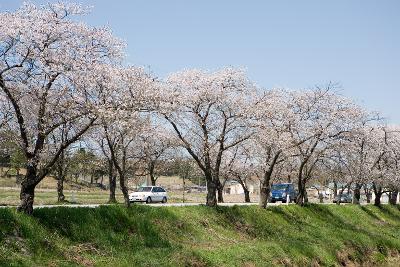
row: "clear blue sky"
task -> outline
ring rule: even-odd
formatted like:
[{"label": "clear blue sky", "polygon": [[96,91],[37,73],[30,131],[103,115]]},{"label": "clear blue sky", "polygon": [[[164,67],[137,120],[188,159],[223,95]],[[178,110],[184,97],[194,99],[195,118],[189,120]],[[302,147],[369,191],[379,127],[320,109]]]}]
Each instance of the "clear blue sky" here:
[{"label": "clear blue sky", "polygon": [[[322,84],[332,81],[341,83],[343,94],[352,98],[370,109],[380,111],[393,123],[400,123],[400,0],[333,0],[329,1],[311,0],[240,1],[230,0],[171,0],[113,1],[90,0],[77,2],[94,6],[92,13],[82,19],[93,25],[108,25],[114,30],[115,34],[126,41],[128,45],[128,63],[147,66],[159,77],[164,77],[169,73],[186,68],[214,69],[225,66],[245,67],[251,79],[263,87],[309,88],[316,84]],[[21,4],[22,0],[0,0],[0,10],[14,10]],[[34,3],[43,3],[48,1],[33,0]]]}]

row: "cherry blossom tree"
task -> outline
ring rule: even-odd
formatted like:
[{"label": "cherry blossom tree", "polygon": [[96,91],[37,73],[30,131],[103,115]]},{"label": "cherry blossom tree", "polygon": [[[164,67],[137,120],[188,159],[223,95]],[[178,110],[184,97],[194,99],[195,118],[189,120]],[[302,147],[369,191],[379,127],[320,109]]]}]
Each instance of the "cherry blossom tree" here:
[{"label": "cherry blossom tree", "polygon": [[380,123],[376,116],[367,115],[362,121],[361,125],[355,128],[347,134],[345,138],[338,140],[329,152],[329,160],[324,160],[327,174],[331,176],[334,182],[339,182],[343,184],[341,194],[345,188],[354,189],[353,204],[360,204],[361,188],[364,188],[368,203],[370,202],[373,190],[375,197],[375,205],[380,205],[381,201],[381,196],[385,193],[395,194],[397,200],[398,176],[398,170],[397,166],[398,154],[397,155],[398,148],[397,144],[398,136],[398,128],[386,126]]},{"label": "cherry blossom tree", "polygon": [[[57,188],[58,202],[65,202],[64,187],[64,182],[69,172],[72,163],[71,158],[71,145],[61,152],[56,162],[53,167],[53,172],[57,181]],[[58,145],[66,142],[70,138],[69,133],[74,130],[70,128],[74,125],[72,124],[64,124],[54,131],[52,133],[50,137],[50,141],[47,149],[53,149],[50,158],[53,156],[54,158],[54,153],[57,153]]]},{"label": "cherry blossom tree", "polygon": [[250,196],[249,183],[252,178],[256,177],[256,168],[254,167],[253,156],[252,151],[250,147],[250,143],[245,142],[235,147],[235,149],[227,152],[226,161],[222,170],[222,175],[220,176],[225,176],[225,181],[231,179],[238,182],[242,187],[244,194],[245,202],[251,202]]},{"label": "cherry blossom tree", "polygon": [[[18,210],[29,214],[33,212],[34,193],[36,185],[47,175],[65,149],[80,138],[95,122],[98,117],[96,110],[100,105],[97,90],[93,83],[96,72],[103,66],[120,62],[124,45],[121,41],[115,38],[107,28],[93,28],[71,18],[76,15],[82,15],[88,11],[76,4],[57,3],[39,7],[26,2],[21,8],[13,13],[0,13],[0,81],[1,99],[5,99],[12,108],[12,121],[8,124],[19,131],[19,141],[27,160],[27,173],[21,184],[20,205]],[[73,124],[74,126],[67,139],[58,144],[57,152],[49,159],[44,162],[42,153],[49,141],[49,136],[65,124]]]},{"label": "cherry blossom tree", "polygon": [[[321,166],[323,173],[327,176],[327,180],[333,183],[333,197],[336,198],[337,196],[338,190],[340,190],[340,194],[343,194],[344,190],[350,187],[352,183],[351,174],[351,168],[349,159],[348,154],[351,150],[349,149],[350,141],[345,139],[343,140],[337,140],[330,148],[328,152],[325,156]],[[340,205],[340,202],[336,202],[336,204]],[[341,188],[338,186],[341,185]]]},{"label": "cherry blossom tree", "polygon": [[253,126],[255,133],[251,139],[252,145],[253,164],[258,167],[258,176],[260,179],[260,207],[265,208],[269,199],[271,183],[277,166],[287,159],[291,152],[293,145],[291,141],[290,128],[290,119],[292,116],[292,112],[289,101],[288,92],[281,90],[271,90],[260,94],[256,104],[253,107]]},{"label": "cherry blossom tree", "polygon": [[[119,177],[120,187],[124,197],[124,202],[127,207],[130,207],[129,194],[127,184],[127,175],[130,167],[129,162],[129,154],[131,146],[136,137],[136,132],[129,127],[120,127],[122,126],[114,123],[111,125],[104,125],[104,130],[105,138],[107,142],[110,153],[110,157],[117,171]],[[132,172],[135,173],[134,169]]]},{"label": "cherry blossom tree", "polygon": [[312,177],[317,165],[326,157],[328,149],[333,145],[334,141],[343,138],[353,130],[360,123],[364,113],[362,109],[351,101],[333,92],[334,85],[330,84],[323,88],[317,87],[313,90],[297,91],[291,92],[291,109],[294,115],[290,117],[289,126],[292,144],[295,145],[295,153],[298,163],[298,189],[297,204],[302,205],[307,201],[306,188],[306,184]]},{"label": "cherry blossom tree", "polygon": [[171,132],[166,129],[158,123],[153,123],[149,122],[148,126],[143,127],[143,131],[139,134],[134,146],[136,157],[140,160],[148,174],[150,178],[151,185],[155,186],[159,174],[162,161],[164,160],[173,158],[174,147],[176,147],[178,142],[177,141],[175,135],[171,135]]},{"label": "cherry blossom tree", "polygon": [[398,128],[385,126],[383,127],[376,127],[374,134],[374,141],[371,145],[373,152],[370,159],[372,167],[371,174],[369,178],[372,184],[375,196],[374,205],[379,206],[381,205],[381,198],[384,193],[389,194],[389,202],[393,202],[393,198],[397,199],[398,190],[399,186],[398,181],[398,154],[397,148]]},{"label": "cherry blossom tree", "polygon": [[382,133],[380,129],[369,124],[363,124],[361,128],[355,129],[350,137],[350,142],[346,142],[346,146],[341,147],[344,157],[349,180],[347,184],[354,184],[354,191],[353,204],[360,204],[360,191],[363,186],[368,198],[370,197],[370,186],[374,176],[376,173],[376,168],[380,158],[383,156],[384,144],[384,140],[381,135]]},{"label": "cherry blossom tree", "polygon": [[108,141],[104,133],[104,128],[100,127],[92,130],[92,131],[89,135],[89,142],[94,144],[95,150],[100,151],[107,165],[108,178],[109,190],[109,198],[108,203],[117,203],[116,195],[116,191],[117,173],[115,169],[113,161],[111,157],[111,152],[109,148],[111,145],[111,149],[116,150],[117,141],[115,137],[109,137]]},{"label": "cherry blossom tree", "polygon": [[[113,184],[114,168],[118,174],[121,188],[126,206],[130,206],[127,183],[127,174],[129,171],[134,173],[132,161],[139,152],[134,145],[140,135],[149,124],[149,112],[155,109],[157,105],[158,93],[157,84],[152,77],[141,68],[135,67],[111,67],[103,68],[103,72],[97,77],[98,90],[102,92],[99,97],[102,107],[98,109],[99,121],[99,126],[95,132],[95,138],[100,141],[100,146],[104,155],[106,155],[109,162],[109,175]],[[112,195],[109,200],[114,201]]]},{"label": "cherry blossom tree", "polygon": [[211,206],[217,206],[216,192],[219,191],[219,200],[222,201],[222,185],[220,181],[220,170],[224,155],[226,151],[233,148],[251,136],[251,132],[247,126],[246,116],[248,108],[252,106],[254,86],[248,79],[243,71],[230,68],[226,68],[213,72],[207,72],[199,70],[187,70],[170,75],[165,82],[165,96],[159,112],[171,126],[182,145],[196,162],[206,178],[208,191],[206,205]]},{"label": "cherry blossom tree", "polygon": [[396,206],[400,188],[400,126],[396,125],[390,125],[386,127],[387,136],[388,152],[390,153],[391,163],[391,175],[389,180],[388,185],[390,191],[389,198],[389,203]]}]

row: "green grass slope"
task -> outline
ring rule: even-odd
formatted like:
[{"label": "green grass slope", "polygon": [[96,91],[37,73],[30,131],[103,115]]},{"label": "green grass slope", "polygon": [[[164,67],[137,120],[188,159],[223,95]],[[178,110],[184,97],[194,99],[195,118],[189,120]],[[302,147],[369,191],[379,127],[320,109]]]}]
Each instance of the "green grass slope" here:
[{"label": "green grass slope", "polygon": [[385,206],[381,208],[370,206],[360,206],[312,205],[302,208],[294,205],[274,207],[262,210],[255,206],[221,207],[215,209],[202,206],[182,207],[150,207],[143,205],[135,205],[129,209],[119,206],[107,206],[94,209],[88,208],[46,208],[35,210],[32,218],[10,209],[0,209],[0,265],[5,266],[346,266],[379,266],[400,266],[400,207]]}]

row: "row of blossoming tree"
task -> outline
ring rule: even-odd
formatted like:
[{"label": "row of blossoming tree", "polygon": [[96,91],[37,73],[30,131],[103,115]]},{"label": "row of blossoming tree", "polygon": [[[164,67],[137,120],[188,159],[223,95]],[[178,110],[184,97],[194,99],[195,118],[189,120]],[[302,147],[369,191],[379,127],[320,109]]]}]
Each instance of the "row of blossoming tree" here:
[{"label": "row of blossoming tree", "polygon": [[[354,188],[354,202],[359,204],[361,192],[373,190],[375,194],[375,204],[379,205],[382,194],[389,192],[391,203],[396,203],[399,187],[400,127],[385,125],[377,114],[373,114],[336,93],[334,84],[307,90],[263,90],[250,81],[242,69],[226,68],[215,71],[189,70],[175,73],[161,81],[137,66],[124,66],[124,43],[113,35],[109,29],[92,27],[78,21],[73,17],[87,13],[87,9],[75,4],[57,3],[44,6],[25,4],[13,13],[0,13],[0,124],[2,132],[13,132],[12,141],[19,146],[26,160],[26,174],[21,183],[19,211],[30,214],[33,210],[35,188],[49,173],[55,173],[60,183],[59,191],[62,195],[62,183],[66,168],[65,157],[72,144],[83,140],[96,148],[106,160],[110,182],[110,200],[114,202],[117,176],[127,206],[129,206],[127,179],[138,170],[137,162],[145,163],[155,185],[155,168],[161,157],[172,159],[178,155],[191,158],[207,182],[206,204],[213,207],[223,200],[224,178],[229,177],[241,182],[246,194],[246,201],[250,201],[245,180],[257,177],[260,182],[260,207],[266,207],[272,182],[291,176],[297,183],[298,193],[296,201],[300,206],[307,202],[307,185],[322,177],[336,184],[345,184]],[[166,153],[171,148],[181,153]]]}]

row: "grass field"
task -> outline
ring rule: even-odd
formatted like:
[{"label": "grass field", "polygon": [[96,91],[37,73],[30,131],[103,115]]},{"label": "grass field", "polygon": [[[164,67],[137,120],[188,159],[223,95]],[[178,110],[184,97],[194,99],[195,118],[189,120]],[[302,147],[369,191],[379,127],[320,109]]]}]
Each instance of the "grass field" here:
[{"label": "grass field", "polygon": [[155,208],[141,205],[136,205],[129,209],[119,206],[110,206],[93,209],[87,208],[45,208],[34,211],[33,217],[16,213],[14,209],[0,209],[0,265],[7,266],[362,266],[398,266],[400,258],[400,207],[383,206],[381,209],[373,206],[361,206],[311,205],[303,208],[295,205],[272,207],[262,210],[255,206],[242,206],[209,208],[204,206]]},{"label": "grass field", "polygon": [[[75,183],[71,181],[64,183],[64,194],[68,202],[80,204],[104,204],[108,202],[109,198],[109,191],[94,187],[86,187]],[[35,192],[35,205],[46,205],[57,204],[57,181],[52,177],[46,177],[37,185]],[[0,176],[0,205],[9,205],[14,206],[19,204],[19,196],[20,190],[19,185],[16,184],[16,176],[7,177],[5,176]],[[193,193],[189,194],[185,193],[185,202],[205,202],[205,193]],[[176,192],[169,192],[169,202],[182,202],[183,200],[182,191]],[[116,197],[118,202],[123,203],[123,197],[121,192],[117,187],[116,192]],[[4,174],[7,168],[0,168],[2,174]],[[26,170],[22,169],[19,173],[24,174]],[[243,197],[238,197],[242,201]]]},{"label": "grass field", "polygon": [[[64,194],[68,203],[87,204],[104,204],[108,202],[109,198],[109,191],[101,189],[97,187],[89,187],[74,183],[73,181],[68,181],[64,183]],[[8,177],[4,175],[6,172],[13,173],[6,168],[0,168],[0,174],[4,174],[0,178],[0,205],[9,205],[14,206],[19,204],[19,196],[20,190],[19,186],[16,182],[16,176],[10,176]],[[49,176],[43,179],[37,186],[35,192],[35,205],[44,205],[59,204],[57,201],[57,180]],[[204,193],[185,193],[185,202],[204,202],[206,194]],[[168,191],[169,198],[168,202],[183,202],[182,191]],[[238,195],[240,196],[227,196],[226,198],[227,202],[243,202],[244,196]],[[181,180],[172,175],[171,177],[161,177],[163,182],[175,183]],[[119,187],[116,190],[116,197],[118,202],[123,203],[123,197]],[[258,201],[258,196],[253,196],[253,201]],[[21,168],[20,173],[24,174],[25,170]]]},{"label": "grass field", "polygon": [[[109,191],[105,190],[90,188],[92,189],[87,188],[83,190],[65,190],[64,193],[68,204],[104,204],[108,202],[109,198]],[[35,189],[35,201],[34,205],[48,205],[61,204],[57,202],[57,194],[55,189]],[[20,203],[19,198],[20,188],[5,188],[0,187],[0,205],[15,206]],[[205,203],[206,193],[185,193],[185,202]],[[175,203],[182,203],[183,199],[182,192],[176,191],[174,192],[168,192],[168,202]],[[224,198],[226,202],[244,202],[244,195],[225,195]],[[117,190],[116,195],[117,200],[119,203],[123,203],[123,197],[119,190]],[[258,195],[251,195],[252,202],[258,202]]]},{"label": "grass field", "polygon": [[[97,189],[86,189],[84,190],[65,190],[64,193],[67,201],[69,201],[65,203],[86,204],[104,204],[108,202],[109,198],[109,191],[105,190]],[[59,204],[57,201],[57,193],[55,189],[36,189],[35,192],[35,205],[46,205]],[[19,198],[20,188],[0,188],[0,205],[9,205],[14,206],[20,204]],[[190,195],[186,194],[185,197],[185,202],[205,202],[205,193],[191,193]],[[182,194],[174,192],[169,192],[169,202],[182,202]],[[116,196],[118,202],[123,203],[123,195],[117,189]]]}]

